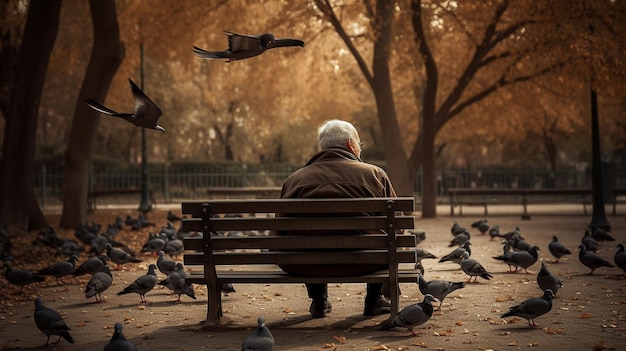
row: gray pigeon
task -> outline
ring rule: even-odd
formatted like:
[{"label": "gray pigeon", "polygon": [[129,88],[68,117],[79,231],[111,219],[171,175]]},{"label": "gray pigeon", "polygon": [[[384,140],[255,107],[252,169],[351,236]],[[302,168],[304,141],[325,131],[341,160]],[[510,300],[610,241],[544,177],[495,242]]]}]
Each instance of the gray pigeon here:
[{"label": "gray pigeon", "polygon": [[75,268],[75,264],[78,258],[76,255],[71,255],[68,261],[60,261],[38,271],[37,275],[48,276],[52,276],[56,278],[57,284],[64,283],[62,278],[71,274],[72,274]]},{"label": "gray pigeon", "polygon": [[517,272],[520,267],[524,269],[527,274],[534,274],[534,272],[528,271],[528,268],[536,263],[538,259],[537,251],[539,251],[538,246],[534,246],[528,251],[517,251],[511,252],[502,256],[494,257],[495,259],[502,260],[510,266],[515,266],[516,270],[512,272]]},{"label": "gray pigeon", "polygon": [[592,238],[596,240],[599,244],[605,241],[616,241],[614,240],[616,239],[603,229],[598,227],[592,230],[591,234]]},{"label": "gray pigeon", "polygon": [[418,277],[418,286],[420,291],[424,296],[429,294],[436,298],[440,303],[438,309],[440,309],[446,296],[454,291],[465,287],[465,282],[452,282],[441,280],[436,280],[426,281],[421,273]]},{"label": "gray pigeon", "polygon": [[153,233],[149,233],[148,239],[141,249],[141,253],[149,252],[155,255],[160,251],[164,249],[166,240],[165,237],[165,233],[163,236]]},{"label": "gray pigeon", "polygon": [[155,272],[157,268],[155,264],[150,264],[148,270],[147,274],[143,275],[139,277],[132,283],[121,291],[116,294],[118,295],[122,295],[130,293],[135,293],[139,294],[141,299],[141,303],[148,303],[145,297],[145,294],[150,291],[156,286],[157,282],[157,278]]},{"label": "gray pigeon", "polygon": [[463,244],[469,241],[471,237],[470,233],[467,231],[461,233],[456,235],[450,242],[451,243],[447,246],[449,247],[458,246],[463,246]]},{"label": "gray pigeon", "polygon": [[23,286],[37,282],[41,282],[45,280],[45,277],[37,275],[36,273],[31,272],[17,269],[13,269],[8,261],[4,263],[5,271],[5,278],[9,283],[20,286],[20,294],[23,290]]},{"label": "gray pigeon", "polygon": [[104,265],[101,271],[93,274],[90,280],[85,287],[84,293],[86,298],[88,299],[95,296],[96,302],[103,302],[102,296],[101,294],[111,286],[113,280],[112,275],[108,266]]},{"label": "gray pigeon", "polygon": [[538,273],[537,277],[537,281],[538,285],[542,291],[546,291],[548,289],[552,291],[555,297],[557,296],[557,292],[563,285],[559,278],[550,273],[547,268],[545,262],[542,262],[540,271]]},{"label": "gray pigeon", "polygon": [[395,327],[405,327],[415,336],[419,335],[414,330],[414,328],[427,322],[432,316],[434,309],[432,303],[438,301],[433,295],[427,294],[421,302],[410,305],[401,310],[396,316],[381,327],[380,330],[388,330]]},{"label": "gray pigeon", "polygon": [[554,235],[551,242],[549,243],[548,248],[550,252],[556,259],[557,260],[553,263],[558,263],[560,258],[566,255],[572,254],[570,250],[569,250],[562,244],[558,241],[558,236]]},{"label": "gray pigeon", "polygon": [[626,255],[624,247],[624,245],[620,243],[616,246],[620,249],[615,253],[614,258],[614,262],[616,266],[623,270],[622,276],[626,275]]},{"label": "gray pigeon", "polygon": [[501,318],[513,316],[521,317],[527,319],[529,322],[529,327],[538,327],[534,320],[534,319],[547,313],[552,309],[552,299],[554,295],[550,289],[546,289],[542,297],[536,297],[528,299],[521,303],[521,304],[510,307],[509,311],[501,315]]},{"label": "gray pigeon", "polygon": [[192,284],[185,281],[186,273],[182,267],[182,263],[178,269],[167,276],[167,278],[158,283],[166,287],[178,295],[176,302],[180,302],[182,300],[180,298],[183,293],[195,300],[196,299],[194,289]]},{"label": "gray pigeon", "polygon": [[117,248],[113,248],[109,242],[106,246],[107,251],[107,255],[113,262],[117,264],[116,270],[121,270],[121,265],[132,262],[133,263],[138,263],[142,261],[138,259],[127,252],[123,250]]},{"label": "gray pigeon", "polygon": [[460,247],[455,249],[451,252],[448,254],[443,256],[439,261],[440,263],[447,262],[453,262],[458,264],[462,261],[463,253],[468,252],[471,257],[471,250],[470,246],[472,245],[471,242],[467,241]]},{"label": "gray pigeon", "polygon": [[581,242],[585,247],[586,251],[597,252],[597,251],[599,247],[599,243],[592,237],[590,232],[589,230],[585,230],[585,232],[581,240]]},{"label": "gray pigeon", "polygon": [[57,311],[47,307],[44,305],[41,298],[37,297],[34,301],[35,304],[34,319],[36,325],[41,331],[47,335],[47,339],[46,346],[49,345],[50,336],[58,334],[59,338],[54,344],[58,344],[62,338],[73,345],[74,341],[72,337],[69,333],[70,328],[66,324],[62,317]]},{"label": "gray pigeon", "polygon": [[579,260],[582,264],[591,269],[588,275],[592,275],[597,268],[602,267],[614,267],[612,264],[600,256],[596,254],[591,252],[587,252],[585,245],[582,243],[579,247]]},{"label": "gray pigeon", "polygon": [[490,237],[490,240],[492,240],[496,238],[497,237],[502,237],[500,231],[500,229],[498,225],[494,225],[489,229],[488,233]]},{"label": "gray pigeon", "polygon": [[468,282],[471,282],[473,277],[475,282],[477,282],[477,277],[479,276],[484,279],[489,280],[494,276],[489,274],[483,266],[476,260],[468,257],[470,253],[466,252],[463,254],[463,258],[460,264],[461,268],[466,274],[470,276]]},{"label": "gray pigeon", "polygon": [[171,239],[173,240],[168,240],[165,244],[164,251],[171,257],[176,257],[183,253],[184,249],[184,245],[182,240],[178,239]]},{"label": "gray pigeon", "polygon": [[272,351],[274,344],[274,338],[267,326],[266,326],[264,317],[259,316],[257,320],[258,326],[259,326],[255,333],[247,337],[242,344],[242,351]]},{"label": "gray pigeon", "polygon": [[165,252],[163,251],[159,251],[158,256],[156,263],[156,265],[160,272],[166,275],[166,276],[176,271],[176,261],[169,259],[165,257]]},{"label": "gray pigeon", "polygon": [[130,341],[126,339],[126,338],[122,332],[122,323],[117,322],[114,327],[115,330],[108,344],[104,346],[104,351],[138,351],[134,344]]},{"label": "gray pigeon", "polygon": [[[503,254],[498,256],[492,256],[492,258],[503,261],[503,262],[507,264],[509,268],[508,272],[515,272],[517,271],[518,267],[512,262],[511,263],[510,256],[511,256],[513,252],[511,252],[510,244],[507,240],[503,240],[502,242]],[[513,266],[517,269],[513,271]]]},{"label": "gray pigeon", "polygon": [[109,260],[108,256],[104,255],[94,256],[90,257],[86,260],[77,268],[75,270],[72,274],[72,276],[76,277],[84,274],[88,274],[92,275],[98,272],[102,271],[103,268]]},{"label": "gray pigeon", "polygon": [[124,119],[135,126],[144,128],[157,130],[166,133],[163,127],[156,123],[162,114],[162,111],[130,78],[129,81],[133,95],[135,104],[133,113],[120,113],[106,107],[92,99],[87,99],[85,102],[93,109],[101,113],[112,116]]},{"label": "gray pigeon", "polygon": [[455,236],[462,233],[466,232],[467,230],[466,228],[461,226],[455,221],[454,221],[452,226],[451,227],[451,232],[452,236]]},{"label": "gray pigeon", "polygon": [[478,229],[480,233],[484,235],[485,234],[489,231],[490,227],[490,226],[487,219],[485,218],[482,219],[477,221],[476,221],[471,224],[471,227],[474,228]]},{"label": "gray pigeon", "polygon": [[288,38],[276,39],[273,34],[269,33],[254,35],[241,35],[236,33],[225,31],[224,33],[228,38],[228,42],[229,46],[227,50],[221,51],[207,51],[195,46],[193,48],[193,53],[198,56],[204,59],[227,59],[228,62],[245,59],[257,56],[263,53],[267,50],[280,47],[284,47],[297,46],[304,47],[304,42],[301,40]]}]

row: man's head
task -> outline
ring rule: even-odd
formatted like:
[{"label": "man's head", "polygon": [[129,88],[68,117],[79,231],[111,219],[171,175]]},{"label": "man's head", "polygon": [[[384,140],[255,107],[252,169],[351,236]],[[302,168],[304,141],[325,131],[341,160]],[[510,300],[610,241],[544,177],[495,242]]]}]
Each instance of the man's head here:
[{"label": "man's head", "polygon": [[325,122],[318,130],[318,135],[319,145],[322,150],[334,147],[346,147],[358,157],[360,157],[361,151],[361,145],[360,138],[356,129],[351,123],[341,120],[334,119]]}]

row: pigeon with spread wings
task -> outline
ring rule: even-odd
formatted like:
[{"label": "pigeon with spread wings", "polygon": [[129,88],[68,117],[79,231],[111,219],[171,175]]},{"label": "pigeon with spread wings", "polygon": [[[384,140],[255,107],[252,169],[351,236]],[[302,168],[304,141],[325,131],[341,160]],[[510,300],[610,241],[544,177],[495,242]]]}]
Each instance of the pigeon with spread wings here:
[{"label": "pigeon with spread wings", "polygon": [[275,38],[273,34],[269,33],[254,35],[241,35],[236,33],[225,31],[228,38],[229,48],[223,51],[207,51],[195,46],[193,48],[193,53],[198,56],[205,59],[227,59],[228,62],[245,59],[260,55],[267,50],[280,47],[286,47],[297,46],[304,47],[304,43],[302,40],[289,38]]},{"label": "pigeon with spread wings", "polygon": [[130,113],[120,113],[106,107],[92,99],[85,100],[86,103],[92,108],[98,112],[123,119],[138,127],[157,130],[165,133],[165,129],[156,123],[162,114],[162,110],[130,79],[129,80],[135,103],[134,112]]}]

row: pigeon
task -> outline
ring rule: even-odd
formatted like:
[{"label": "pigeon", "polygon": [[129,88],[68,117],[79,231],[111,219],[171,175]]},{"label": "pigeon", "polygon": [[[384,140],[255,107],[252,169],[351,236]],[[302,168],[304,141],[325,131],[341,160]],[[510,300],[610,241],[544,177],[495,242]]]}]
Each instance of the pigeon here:
[{"label": "pigeon", "polygon": [[494,225],[489,229],[488,233],[490,237],[490,240],[492,240],[496,238],[497,237],[502,237],[500,231],[500,229],[498,225]]},{"label": "pigeon", "polygon": [[183,217],[181,217],[175,214],[170,210],[168,210],[167,217],[166,217],[169,222],[172,222],[181,221]]},{"label": "pigeon", "polygon": [[89,281],[85,287],[84,293],[86,298],[88,299],[92,297],[95,297],[96,302],[102,302],[104,301],[101,294],[111,286],[113,280],[112,275],[108,266],[104,265],[101,271],[94,273]]},{"label": "pigeon", "polygon": [[61,245],[55,254],[55,256],[65,256],[70,257],[71,255],[75,255],[79,256],[83,252],[85,251],[84,247],[76,241],[72,239],[62,239],[62,243]]},{"label": "pigeon", "polygon": [[113,262],[117,264],[116,270],[120,270],[122,265],[126,263],[132,262],[133,263],[138,263],[142,261],[138,259],[127,252],[123,250],[117,248],[113,248],[109,242],[106,246],[107,251],[107,255]]},{"label": "pigeon", "polygon": [[30,284],[44,281],[45,277],[29,271],[22,270],[16,269],[12,269],[11,265],[8,261],[4,263],[5,271],[5,278],[9,283],[20,286],[19,294],[23,291],[24,286]]},{"label": "pigeon", "polygon": [[521,234],[521,228],[518,226],[516,226],[513,230],[503,234],[501,236],[505,238],[510,241],[513,240],[515,241],[524,239]]},{"label": "pigeon", "polygon": [[568,255],[572,252],[569,250],[562,244],[558,241],[558,236],[554,235],[551,242],[549,243],[548,248],[550,252],[556,259],[556,261],[552,263],[558,263],[560,258],[564,256],[564,255]]},{"label": "pigeon", "polygon": [[510,307],[509,311],[501,315],[501,318],[513,316],[521,317],[527,319],[529,323],[529,327],[538,327],[534,320],[534,319],[547,313],[552,309],[552,299],[554,295],[550,289],[546,289],[542,297],[536,297],[528,299],[517,305]]},{"label": "pigeon", "polygon": [[581,242],[585,247],[586,251],[588,251],[597,252],[599,245],[597,241],[592,237],[590,232],[589,230],[585,230],[585,232],[581,240]]},{"label": "pigeon", "polygon": [[207,51],[195,46],[193,48],[193,53],[198,56],[204,59],[227,59],[227,63],[257,56],[270,49],[281,47],[286,47],[297,46],[304,47],[304,43],[302,40],[289,38],[276,39],[273,34],[269,33],[254,35],[241,35],[236,33],[225,31],[224,33],[228,38],[228,42],[229,46],[227,50],[221,51]]},{"label": "pigeon", "polygon": [[190,297],[195,300],[196,298],[194,289],[191,283],[185,281],[186,272],[182,268],[180,271],[176,271],[169,274],[167,278],[159,282],[159,285],[163,285],[178,295],[176,302],[181,302],[180,296],[184,294]]},{"label": "pigeon", "polygon": [[591,269],[588,275],[592,275],[595,270],[600,267],[614,267],[612,264],[600,256],[592,252],[587,252],[585,245],[582,243],[579,247],[579,260],[582,264]]},{"label": "pigeon", "polygon": [[550,273],[547,268],[545,262],[542,262],[540,271],[537,276],[537,281],[538,285],[543,292],[549,289],[553,292],[555,298],[558,291],[563,285],[559,278]]},{"label": "pigeon", "polygon": [[438,309],[440,309],[446,296],[454,291],[465,287],[465,282],[452,282],[441,280],[436,280],[426,281],[421,273],[418,277],[418,286],[420,291],[424,296],[429,294],[436,298],[440,303]]},{"label": "pigeon", "polygon": [[528,271],[528,268],[536,263],[538,259],[537,251],[539,251],[539,246],[534,246],[528,251],[516,251],[503,255],[504,259],[500,256],[492,258],[502,260],[510,266],[515,266],[516,268],[515,272],[519,271],[519,267],[523,268],[527,274],[534,274],[534,272]]},{"label": "pigeon", "polygon": [[177,230],[176,228],[171,221],[168,221],[166,225],[161,227],[159,234],[163,233],[164,234],[165,234],[168,240],[172,240],[175,238]]},{"label": "pigeon", "polygon": [[517,272],[517,267],[510,259],[511,254],[512,254],[509,242],[507,240],[503,240],[502,242],[503,254],[498,256],[493,256],[492,258],[503,261],[507,264],[509,268],[508,272],[513,272],[513,267],[515,267]]},{"label": "pigeon", "polygon": [[95,255],[99,255],[105,252],[106,250],[106,244],[111,242],[107,236],[103,235],[97,235],[91,242],[90,247],[91,245],[90,251],[94,253]]},{"label": "pigeon", "polygon": [[615,253],[614,258],[614,262],[616,266],[623,270],[622,276],[626,275],[626,255],[624,247],[624,244],[621,243],[616,246],[620,249]]},{"label": "pigeon", "polygon": [[605,231],[604,229],[598,227],[594,229],[593,229],[591,233],[592,238],[596,240],[599,244],[605,241],[615,241],[615,238]]},{"label": "pigeon", "polygon": [[74,277],[86,274],[92,275],[98,272],[102,271],[103,268],[109,260],[108,256],[104,255],[94,256],[90,257],[86,260],[77,268],[75,270],[72,274]]},{"label": "pigeon", "polygon": [[431,253],[424,249],[420,248],[416,248],[417,259],[420,261],[423,259],[436,259],[437,257]]},{"label": "pigeon", "polygon": [[119,292],[118,291],[117,295],[122,295],[130,293],[135,293],[139,294],[141,299],[141,303],[148,303],[145,297],[145,294],[150,291],[156,286],[157,282],[157,278],[155,272],[157,268],[155,264],[150,264],[148,270],[147,274],[140,276],[135,281]]},{"label": "pigeon", "polygon": [[414,330],[414,328],[427,322],[432,316],[434,309],[432,303],[435,302],[439,302],[432,294],[426,294],[422,302],[421,302],[410,305],[401,310],[396,316],[381,327],[380,330],[388,330],[395,327],[405,327],[415,336],[419,335]]},{"label": "pigeon", "polygon": [[513,249],[517,251],[529,251],[532,249],[533,245],[530,244],[530,243],[523,239],[513,239],[511,242]]},{"label": "pigeon", "polygon": [[170,257],[176,257],[183,253],[184,251],[184,245],[182,240],[178,239],[172,239],[174,240],[169,240],[165,243],[164,250]]},{"label": "pigeon", "polygon": [[59,339],[53,344],[58,344],[62,338],[71,344],[75,343],[72,337],[69,333],[70,328],[66,324],[62,317],[56,310],[46,307],[43,303],[41,298],[37,297],[34,301],[35,305],[34,318],[35,323],[39,330],[46,334],[48,338],[45,346],[49,345],[50,335],[58,335]]},{"label": "pigeon", "polygon": [[462,233],[467,232],[467,230],[466,228],[461,226],[455,221],[454,221],[452,226],[451,227],[451,232],[452,236],[455,236]]},{"label": "pigeon", "polygon": [[141,250],[142,253],[147,252],[153,253],[155,255],[160,251],[164,249],[166,241],[165,239],[165,235],[161,236],[154,233],[149,233],[148,239],[147,241],[143,246]]},{"label": "pigeon", "polygon": [[92,108],[98,112],[123,119],[138,127],[157,130],[165,133],[165,129],[161,126],[157,124],[158,118],[162,115],[162,111],[130,78],[129,81],[133,95],[135,104],[133,113],[119,113],[104,106],[92,99],[85,100],[86,103]]},{"label": "pigeon", "polygon": [[166,276],[171,274],[176,271],[176,265],[177,265],[176,261],[169,259],[165,258],[165,252],[163,251],[159,251],[158,256],[156,263],[156,265],[160,272],[166,275]]},{"label": "pigeon", "polygon": [[408,232],[416,237],[416,244],[418,244],[425,240],[426,240],[426,233],[423,231],[408,230]]},{"label": "pigeon", "polygon": [[476,260],[469,257],[469,252],[463,253],[463,258],[460,264],[461,268],[466,274],[470,276],[468,282],[471,282],[473,277],[475,282],[477,282],[477,278],[479,275],[482,279],[490,280],[493,276],[487,272],[485,268]]},{"label": "pigeon", "polygon": [[126,339],[126,338],[122,332],[122,328],[123,328],[121,323],[117,322],[114,327],[114,332],[108,344],[104,346],[104,351],[138,351],[134,344],[130,341]]},{"label": "pigeon", "polygon": [[274,344],[274,338],[272,334],[266,325],[264,317],[259,316],[257,320],[258,326],[259,326],[255,333],[249,336],[243,341],[242,346],[242,351],[272,351]]},{"label": "pigeon", "polygon": [[447,246],[450,247],[457,246],[461,246],[466,242],[470,240],[471,236],[469,232],[465,231],[456,235],[450,242],[451,243]]},{"label": "pigeon", "polygon": [[60,261],[38,271],[37,274],[44,276],[51,276],[55,277],[58,285],[60,285],[60,282],[64,284],[62,278],[71,274],[72,274],[75,268],[75,264],[78,258],[76,255],[72,255],[69,260],[65,261]]},{"label": "pigeon", "polygon": [[484,235],[485,234],[489,231],[490,227],[486,218],[479,220],[472,223],[470,227],[478,229],[480,233]]},{"label": "pigeon", "polygon": [[463,253],[467,252],[471,255],[471,251],[470,247],[472,243],[468,241],[464,243],[461,247],[457,248],[448,254],[442,257],[439,261],[440,263],[447,262],[453,262],[458,264],[462,261]]}]

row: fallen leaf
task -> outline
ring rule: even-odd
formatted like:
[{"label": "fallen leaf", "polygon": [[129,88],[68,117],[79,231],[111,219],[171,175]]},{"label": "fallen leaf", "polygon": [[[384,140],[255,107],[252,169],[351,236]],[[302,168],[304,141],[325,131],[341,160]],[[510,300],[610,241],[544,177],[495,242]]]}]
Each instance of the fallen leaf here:
[{"label": "fallen leaf", "polygon": [[517,346],[518,342],[517,344],[517,341],[512,341],[508,343],[508,346]]},{"label": "fallen leaf", "polygon": [[586,312],[580,315],[581,320],[582,319],[586,319],[591,318],[591,314],[587,312]]},{"label": "fallen leaf", "polygon": [[534,347],[539,346],[539,342],[535,341],[536,342],[532,342],[527,345],[530,347]]},{"label": "fallen leaf", "polygon": [[378,345],[377,345],[372,348],[372,350],[389,350],[389,348],[382,344]]},{"label": "fallen leaf", "polygon": [[461,326],[465,323],[463,321],[459,320],[458,319],[455,323],[455,325],[460,326]]},{"label": "fallen leaf", "polygon": [[415,342],[410,345],[422,347],[423,348],[427,348],[428,346],[428,344],[426,342],[422,341],[419,342]]},{"label": "fallen leaf", "polygon": [[334,339],[341,344],[345,344],[347,339],[346,338],[345,336],[333,336]]},{"label": "fallen leaf", "polygon": [[501,302],[514,300],[514,297],[511,295],[506,295],[508,296],[504,296],[496,297],[496,302]]}]

